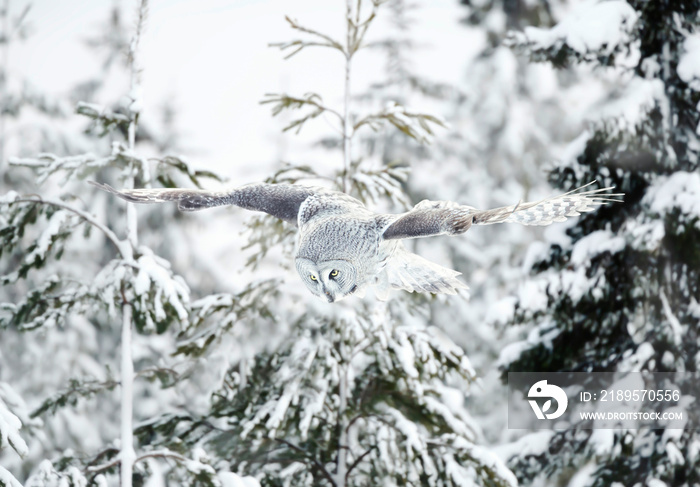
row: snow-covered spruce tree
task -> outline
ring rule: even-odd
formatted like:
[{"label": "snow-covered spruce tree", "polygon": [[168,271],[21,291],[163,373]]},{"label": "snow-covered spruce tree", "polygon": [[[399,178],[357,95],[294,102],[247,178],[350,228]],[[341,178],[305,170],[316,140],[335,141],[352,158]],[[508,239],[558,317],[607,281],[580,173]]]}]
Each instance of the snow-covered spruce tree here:
[{"label": "snow-covered spruce tree", "polygon": [[[197,452],[174,453],[133,450],[133,411],[140,421],[154,401],[164,406],[172,394],[160,393],[158,382],[170,386],[179,372],[162,360],[163,349],[172,344],[177,323],[185,323],[189,315],[189,287],[173,273],[170,264],[138,241],[135,209],[131,208],[116,221],[110,207],[90,199],[84,179],[88,175],[104,180],[114,177],[126,185],[147,185],[155,180],[172,185],[178,173],[197,184],[200,174],[177,157],[146,158],[135,151],[142,105],[139,84],[138,48],[148,7],[143,0],[137,10],[136,29],[127,47],[128,87],[119,109],[114,110],[92,103],[78,103],[77,112],[91,119],[92,132],[101,136],[110,152],[100,156],[86,154],[65,157],[47,152],[33,158],[15,158],[11,165],[32,168],[42,186],[23,196],[19,187],[0,197],[0,282],[4,288],[0,312],[0,329],[5,347],[12,332],[16,350],[2,358],[3,371],[15,388],[21,387],[28,405],[3,384],[0,395],[0,439],[26,458],[24,463],[10,462],[15,478],[27,477],[26,486],[84,485],[87,479],[103,486],[119,470],[122,485],[131,485],[161,471],[156,459],[176,460],[195,470],[183,483],[190,486],[196,476],[216,477],[199,463]],[[0,485],[17,485],[6,469],[0,469]],[[4,167],[3,171],[21,171],[18,167]],[[53,419],[62,414],[62,423]],[[86,406],[98,402],[98,408]]]},{"label": "snow-covered spruce tree", "polygon": [[[450,184],[448,198],[462,200],[468,194],[470,203],[478,207],[503,206],[514,198],[535,199],[556,193],[546,181],[543,165],[552,159],[553,150],[571,138],[579,125],[573,117],[564,117],[563,83],[550,67],[527,62],[502,43],[511,28],[525,25],[548,27],[552,21],[551,6],[558,2],[478,1],[461,0],[467,14],[463,21],[476,48],[465,68],[464,80],[460,87],[466,98],[450,121],[455,133],[449,157],[459,160],[459,170],[444,176],[458,182]],[[471,290],[470,310],[459,309],[471,330],[491,344],[487,347],[489,354],[498,353],[500,341],[493,333],[502,330],[501,316],[492,304],[504,296],[520,277],[519,268],[527,246],[542,230],[529,227],[494,226],[470,233],[464,241],[448,241],[456,267],[467,274]]]},{"label": "snow-covered spruce tree", "polygon": [[[24,174],[9,170],[7,158],[9,153],[21,152],[39,147],[44,150],[57,145],[65,148],[72,145],[62,132],[55,128],[56,120],[65,117],[65,104],[42,93],[21,73],[21,59],[17,56],[16,49],[27,37],[31,29],[31,3],[5,0],[0,3],[0,194],[4,194],[9,189],[27,188],[32,193],[31,178]],[[0,335],[0,485],[20,485],[10,472],[17,473],[16,466],[31,454],[25,439],[30,431],[42,425],[40,418],[33,418],[21,384],[12,380],[23,373],[27,380],[28,370],[19,371],[15,359],[21,356],[21,350],[16,350],[17,334],[9,330],[1,330]],[[17,294],[6,288],[0,288],[0,303],[12,300]],[[0,226],[4,223],[0,215]]]},{"label": "snow-covered spruce tree", "polygon": [[[465,42],[459,46],[464,58],[463,75],[441,108],[450,127],[440,142],[423,150],[426,156],[412,166],[412,177],[407,184],[414,201],[425,198],[463,201],[480,208],[504,206],[515,199],[536,199],[557,193],[548,183],[544,167],[562,145],[578,134],[581,126],[580,117],[564,116],[569,100],[566,92],[567,79],[573,75],[567,71],[558,73],[550,66],[532,63],[503,44],[509,30],[516,26],[532,25],[547,28],[552,22],[553,10],[558,11],[558,2],[463,1],[463,7],[455,11],[455,21],[466,14],[462,20]],[[449,267],[460,270],[470,288],[470,301],[450,300],[444,304],[436,300],[431,305],[430,322],[442,327],[466,351],[479,375],[483,377],[483,386],[468,398],[470,412],[476,416],[488,441],[503,443],[519,433],[502,427],[507,414],[506,391],[498,379],[499,372],[494,365],[504,344],[515,340],[520,330],[504,325],[507,318],[494,303],[513,293],[522,278],[520,267],[528,245],[542,233],[541,228],[495,225],[473,229],[461,239],[415,239],[416,251],[420,254],[449,260]]]},{"label": "snow-covered spruce tree", "polygon": [[51,124],[58,118],[63,118],[67,112],[65,103],[41,92],[29,79],[25,78],[20,68],[22,60],[17,56],[16,48],[27,39],[31,31],[31,2],[4,0],[0,4],[0,173],[2,177],[0,185],[14,186],[22,182],[18,179],[21,175],[11,174],[6,170],[8,154],[15,154],[39,147],[46,148],[50,145],[67,147],[72,146],[71,141],[67,139],[61,131]]},{"label": "snow-covered spruce tree", "polygon": [[[479,430],[464,408],[463,397],[475,375],[464,352],[436,327],[425,325],[425,297],[416,301],[404,293],[393,295],[387,304],[371,296],[367,300],[353,299],[330,305],[310,297],[305,289],[282,283],[282,267],[297,282],[291,269],[292,229],[267,217],[254,217],[249,241],[260,249],[249,264],[263,266],[262,256],[272,260],[273,248],[279,244],[288,257],[275,266],[276,277],[251,283],[240,294],[216,296],[193,302],[193,326],[183,337],[179,352],[202,357],[211,353],[228,334],[250,340],[256,327],[265,330],[266,345],[249,360],[232,360],[221,387],[213,394],[210,410],[202,415],[171,413],[136,430],[145,446],[174,450],[203,446],[213,466],[257,477],[263,485],[327,485],[336,487],[358,485],[514,485],[514,478],[490,452],[476,445]],[[376,157],[362,157],[353,143],[361,130],[392,125],[410,137],[422,141],[430,136],[434,125],[443,125],[439,118],[413,111],[392,100],[378,110],[360,114],[352,95],[353,64],[366,42],[366,33],[383,7],[379,1],[348,1],[344,19],[347,30],[341,41],[288,18],[289,24],[304,37],[277,45],[292,55],[303,49],[320,46],[345,57],[344,100],[336,109],[318,94],[269,96],[264,102],[272,104],[275,115],[289,108],[303,111],[286,128],[298,130],[315,117],[325,116],[334,122],[340,138],[337,168],[286,164],[269,182],[326,182],[371,204],[407,204],[407,199],[401,188],[408,169],[384,163]],[[252,340],[241,345],[250,348],[256,345]]]},{"label": "snow-covered spruce tree", "polygon": [[[572,222],[564,233],[553,227],[547,243],[532,247],[528,261],[532,279],[523,286],[511,322],[530,325],[529,338],[506,349],[501,356],[506,371],[625,371],[634,370],[696,372],[700,361],[699,327],[700,323],[700,177],[698,170],[700,79],[699,1],[648,2],[631,0],[587,3],[551,29],[527,29],[513,35],[512,42],[536,60],[561,65],[591,65],[593,74],[616,88],[602,103],[592,124],[569,146],[550,175],[550,182],[566,190],[596,179],[601,186],[615,186],[625,193],[624,204],[614,204]],[[691,486],[700,483],[700,438],[696,429],[652,430],[588,430],[576,428],[562,432],[526,437],[514,445],[510,463],[523,484],[535,479],[557,485],[572,483],[595,486]],[[698,408],[693,401],[682,400],[677,407],[688,410]],[[690,384],[679,373],[676,384],[684,391]]]},{"label": "snow-covered spruce tree", "polygon": [[[100,144],[92,151],[102,153],[110,150],[113,141],[124,142],[128,137],[126,123],[115,123],[115,120],[128,118],[130,99],[122,93],[113,93],[109,88],[129,82],[128,58],[123,54],[128,51],[132,29],[120,5],[114,4],[108,12],[108,17],[85,42],[86,46],[97,55],[101,68],[96,75],[77,85],[69,95],[79,113],[89,120],[84,132]],[[181,141],[186,139],[177,132],[177,109],[170,98],[165,98],[159,108],[158,112],[149,111],[144,117],[139,117],[135,139],[143,154],[151,163],[153,182],[168,187],[175,187],[191,184],[200,185],[203,180],[221,181],[220,177],[213,172],[195,168],[182,153],[186,152]],[[208,292],[218,284],[192,242],[191,235],[196,232],[192,230],[189,220],[175,208],[166,205],[140,209],[139,217],[144,223],[139,231],[140,241],[171,262],[174,270],[181,274],[186,268],[188,285],[194,291],[205,287]],[[124,223],[124,204],[99,192],[92,204],[105,206],[105,220],[110,228],[120,229]],[[109,171],[101,171],[94,177],[103,182],[118,186],[122,184],[121,180]]]}]

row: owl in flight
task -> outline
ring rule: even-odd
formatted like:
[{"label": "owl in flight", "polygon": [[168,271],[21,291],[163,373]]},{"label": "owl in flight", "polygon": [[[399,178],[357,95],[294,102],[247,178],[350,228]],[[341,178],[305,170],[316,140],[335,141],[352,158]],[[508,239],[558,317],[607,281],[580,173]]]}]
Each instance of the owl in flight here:
[{"label": "owl in flight", "polygon": [[525,225],[547,225],[594,210],[596,206],[616,201],[621,194],[603,193],[613,188],[580,191],[588,185],[568,193],[538,201],[487,210],[481,210],[451,202],[423,200],[408,212],[397,214],[381,214],[370,211],[358,200],[342,192],[322,188],[283,184],[253,184],[225,191],[213,191],[194,189],[149,189],[117,190],[105,184],[90,183],[129,202],[147,204],[174,201],[181,211],[195,211],[217,206],[232,205],[251,210],[264,212],[297,227],[295,264],[302,281],[313,294],[332,303],[354,294],[362,296],[369,285],[378,286],[377,297],[385,300],[390,289],[401,289],[411,292],[455,294],[458,289],[468,287],[457,279],[459,272],[442,267],[406,250],[402,243],[403,239],[444,235],[454,236],[466,232],[471,226],[501,223],[519,223]]}]

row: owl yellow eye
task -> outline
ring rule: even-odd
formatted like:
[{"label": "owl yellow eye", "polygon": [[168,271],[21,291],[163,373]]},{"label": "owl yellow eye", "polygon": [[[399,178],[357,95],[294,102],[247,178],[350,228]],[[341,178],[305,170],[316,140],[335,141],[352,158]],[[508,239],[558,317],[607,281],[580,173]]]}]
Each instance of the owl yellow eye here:
[{"label": "owl yellow eye", "polygon": [[330,277],[333,278],[338,276],[339,275],[339,271],[337,270],[332,270],[330,274]]},{"label": "owl yellow eye", "polygon": [[310,279],[313,281],[317,281],[317,277],[316,276],[312,274],[311,276],[310,274]]}]

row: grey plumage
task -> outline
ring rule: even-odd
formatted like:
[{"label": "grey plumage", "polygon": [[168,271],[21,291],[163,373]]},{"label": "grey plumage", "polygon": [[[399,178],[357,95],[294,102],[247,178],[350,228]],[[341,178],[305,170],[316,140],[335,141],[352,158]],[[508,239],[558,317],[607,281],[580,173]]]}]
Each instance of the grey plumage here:
[{"label": "grey plumage", "polygon": [[407,291],[454,294],[467,286],[457,279],[459,272],[445,268],[407,251],[402,244],[401,239],[442,235],[456,235],[466,232],[471,226],[501,223],[519,223],[525,225],[547,225],[594,210],[597,206],[611,202],[619,202],[622,194],[606,193],[610,188],[580,191],[591,184],[565,194],[542,200],[482,211],[452,202],[424,200],[404,214],[378,214],[369,210],[359,201],[344,193],[321,188],[280,184],[254,184],[220,192],[192,189],[138,189],[118,191],[107,184],[90,183],[129,202],[146,204],[174,201],[182,211],[195,211],[217,206],[230,205],[267,213],[297,226],[295,265],[302,280],[312,293],[332,303],[353,294],[363,294],[368,286],[378,286],[378,296],[386,295],[390,289],[402,289]]}]

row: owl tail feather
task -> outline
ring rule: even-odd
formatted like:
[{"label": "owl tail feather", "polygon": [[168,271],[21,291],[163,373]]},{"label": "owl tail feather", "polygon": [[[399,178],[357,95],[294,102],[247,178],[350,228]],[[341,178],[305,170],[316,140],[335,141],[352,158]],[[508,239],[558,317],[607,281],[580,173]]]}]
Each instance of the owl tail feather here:
[{"label": "owl tail feather", "polygon": [[462,273],[438,265],[408,251],[400,246],[388,261],[385,270],[389,286],[394,289],[402,289],[410,292],[456,294],[459,289],[468,289],[467,285],[456,278]]}]

